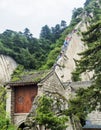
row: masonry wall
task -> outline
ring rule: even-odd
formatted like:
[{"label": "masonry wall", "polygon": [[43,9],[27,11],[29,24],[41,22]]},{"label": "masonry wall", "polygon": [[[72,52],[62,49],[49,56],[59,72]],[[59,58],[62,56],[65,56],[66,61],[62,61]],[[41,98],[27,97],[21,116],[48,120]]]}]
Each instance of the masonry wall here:
[{"label": "masonry wall", "polygon": [[[65,90],[64,87],[59,79],[57,75],[53,70],[42,82],[39,83],[42,84],[38,86],[40,87],[38,88],[42,90],[39,90],[43,93],[48,92],[46,91],[53,92],[57,92],[61,94],[64,94]],[[41,85],[43,87],[40,88]]]},{"label": "masonry wall", "polygon": [[[96,110],[97,111],[94,111],[89,114],[88,115],[86,123],[87,124],[83,127],[86,128],[97,128],[95,129],[100,128],[101,130],[101,112],[100,112]],[[92,82],[90,81],[84,81],[80,82],[75,82],[67,83],[69,82],[65,83],[65,84],[67,92],[67,94],[70,87],[71,91],[70,89],[72,95],[75,95],[75,91],[79,89],[80,88],[85,88],[85,89],[90,86],[91,86]]]}]

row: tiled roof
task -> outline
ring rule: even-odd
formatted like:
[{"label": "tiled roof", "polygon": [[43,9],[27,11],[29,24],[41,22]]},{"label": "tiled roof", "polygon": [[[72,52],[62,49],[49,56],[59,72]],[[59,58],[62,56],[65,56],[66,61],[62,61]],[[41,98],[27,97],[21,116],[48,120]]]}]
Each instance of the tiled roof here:
[{"label": "tiled roof", "polygon": [[68,88],[68,86],[69,86],[75,90],[77,90],[82,87],[82,88],[86,88],[90,86],[91,86],[92,82],[90,81],[79,81],[77,82],[65,82],[63,83],[64,87],[64,88]]},{"label": "tiled roof", "polygon": [[29,84],[27,85],[32,84],[33,84],[37,83],[47,76],[50,72],[49,70],[44,70],[46,71],[41,71],[31,72],[25,73],[22,75],[18,77],[17,78],[16,80],[12,80],[8,83],[6,84],[9,84],[11,86],[22,85],[27,84],[25,85]]}]

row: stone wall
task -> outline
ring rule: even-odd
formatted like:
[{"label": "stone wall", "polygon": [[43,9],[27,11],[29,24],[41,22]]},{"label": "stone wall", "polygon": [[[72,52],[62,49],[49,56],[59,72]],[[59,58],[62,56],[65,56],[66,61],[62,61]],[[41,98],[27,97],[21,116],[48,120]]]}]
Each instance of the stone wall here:
[{"label": "stone wall", "polygon": [[13,116],[13,120],[15,125],[18,127],[23,123],[24,123],[29,113],[15,113]]},{"label": "stone wall", "polygon": [[[63,83],[63,84],[66,89],[67,93],[69,92],[70,96],[68,96],[68,100],[71,96],[71,95],[75,95],[75,91],[79,89],[80,88],[84,88],[85,89],[90,86],[91,86],[92,82],[90,81],[83,81],[79,82],[70,82],[72,83],[68,82]],[[101,112],[100,112],[96,110],[97,111],[94,111],[89,114],[88,115],[87,119],[86,120],[86,126],[85,124],[84,128],[101,128]]]},{"label": "stone wall", "polygon": [[[64,87],[58,77],[54,70],[53,70],[37,85],[39,86],[38,89],[38,94],[33,103],[33,105],[31,111],[28,116],[26,120],[27,128],[25,129],[29,128],[27,129],[31,130],[35,127],[36,127],[38,126],[33,126],[34,123],[35,125],[33,118],[36,114],[36,109],[38,105],[38,100],[40,97],[41,96],[44,94],[49,97],[53,99],[54,103],[53,104],[53,111],[56,113],[60,113],[58,112],[66,108],[67,106],[66,102],[68,101],[65,102],[66,98],[64,96],[65,91]],[[58,99],[58,102],[61,102],[59,106],[58,107],[57,101]],[[41,129],[44,130],[44,129],[45,128]]]},{"label": "stone wall", "polygon": [[87,121],[86,122],[86,126],[85,124],[84,128],[101,128],[101,112],[100,112],[96,110],[96,111],[91,112],[93,113],[88,114]]},{"label": "stone wall", "polygon": [[65,91],[64,87],[61,82],[54,70],[52,70],[46,77],[46,78],[42,80],[39,84],[39,88],[42,93],[44,93],[48,91],[49,92],[56,92],[61,94],[62,96],[65,92]]},{"label": "stone wall", "polygon": [[[53,69],[38,85],[38,94],[33,103],[32,109],[31,109],[30,113],[17,113],[19,114],[14,113],[14,89],[10,90],[9,85],[8,88],[8,93],[9,95],[7,101],[7,109],[11,116],[12,121],[15,125],[19,126],[21,123],[25,122],[25,121],[27,117],[27,123],[31,124],[32,119],[31,118],[35,116],[36,112],[37,104],[38,106],[38,101],[39,97],[43,95],[44,94],[48,96],[53,98],[54,99],[54,103],[58,101],[55,100],[59,99],[61,102],[61,109],[65,109],[68,108],[68,104],[67,103],[71,96],[71,95],[75,95],[75,91],[81,87],[86,88],[91,85],[92,82],[90,81],[74,82],[68,82],[62,83],[58,77],[55,71]],[[96,111],[89,114],[87,119],[87,123],[85,127],[85,128],[92,127],[100,127],[101,121],[101,113],[100,113],[97,111]],[[68,124],[68,126],[66,130],[73,130],[72,123],[71,125],[70,121],[66,124]],[[55,107],[56,109],[56,104]]]}]

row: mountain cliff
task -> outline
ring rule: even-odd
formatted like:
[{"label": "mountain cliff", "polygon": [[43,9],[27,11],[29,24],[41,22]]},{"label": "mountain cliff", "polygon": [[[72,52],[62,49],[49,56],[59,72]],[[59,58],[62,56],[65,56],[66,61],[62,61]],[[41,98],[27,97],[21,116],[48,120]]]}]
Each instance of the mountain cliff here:
[{"label": "mountain cliff", "polygon": [[6,82],[10,81],[11,77],[11,75],[17,66],[17,64],[11,57],[3,55],[0,55],[0,83],[1,85],[5,83]]},{"label": "mountain cliff", "polygon": [[[80,120],[80,122],[82,118],[85,124],[85,119],[86,114],[90,113],[91,111],[96,109],[96,106],[98,106],[100,111],[101,111],[101,69],[101,36],[101,2],[100,0],[86,0],[84,8],[75,9],[72,18],[70,25],[67,28],[62,34],[62,35],[57,41],[56,45],[52,44],[51,48],[52,52],[51,50],[48,57],[48,61],[46,64],[46,68],[51,68],[56,71],[52,71],[51,75],[48,75],[46,82],[43,82],[44,90],[42,86],[42,81],[39,85],[39,93],[46,91],[48,96],[52,97],[51,91],[52,92],[58,92],[60,85],[60,88],[62,88],[59,93],[64,92],[57,99],[62,98],[64,96],[66,96],[66,100],[67,99],[71,98],[71,93],[77,91],[72,87],[70,82],[74,81],[72,80],[72,74],[75,70],[77,64],[77,60],[82,59],[81,61],[82,65],[80,69],[89,70],[84,72],[81,76],[81,80],[86,81],[91,79],[93,75],[93,70],[94,70],[96,78],[95,77],[95,82],[94,86],[89,87],[85,89],[82,88],[78,93],[77,98],[75,97],[74,101],[72,102],[68,105],[68,103],[63,105],[69,106],[70,110],[70,116],[74,115],[73,114],[77,116]],[[19,62],[21,57],[22,58],[25,64],[29,66],[29,65],[34,67],[40,64],[38,63],[40,62],[33,62],[34,57],[36,56],[32,54],[28,51],[31,50],[33,53],[33,48],[31,48],[33,44],[28,44],[31,45],[29,49],[28,46],[24,46],[24,48],[20,48],[20,47],[16,48],[13,46],[13,43],[10,44],[13,49],[9,49],[8,45],[8,41],[5,49],[2,43],[5,38],[4,39],[0,41],[0,49],[4,48],[3,53],[6,52],[6,54],[10,53],[10,56],[13,54],[14,50],[18,50],[17,54],[16,51],[13,56],[15,55]],[[8,82],[10,79],[11,75],[17,66],[17,64],[11,57],[2,55],[0,55],[0,67],[1,77],[0,81],[3,85],[4,82]],[[101,126],[101,114],[97,111],[92,113],[91,113],[89,117],[91,117],[86,120],[87,122],[87,128],[89,126],[93,128],[96,126],[97,128]],[[63,84],[60,82],[68,82],[68,88],[63,91],[62,90],[64,90]],[[31,38],[30,36],[24,39],[26,42],[21,42],[27,44],[28,41],[27,40]],[[83,59],[82,58],[79,54],[84,51],[83,55],[86,51],[86,55],[84,55]],[[15,40],[17,44],[15,45],[17,46],[19,42],[14,37],[14,35],[12,35],[13,40]],[[35,111],[37,105],[36,101],[33,105]],[[36,53],[37,57],[40,58],[39,52]],[[57,106],[59,104],[58,99],[57,101],[53,100],[57,103]],[[22,34],[21,35],[20,40],[23,41]],[[40,46],[37,51],[42,47],[44,46]],[[56,59],[55,63],[53,62],[54,60],[52,59]],[[73,107],[71,103],[74,103],[74,107]],[[56,60],[57,53],[58,54],[59,54],[57,58]],[[63,102],[63,100],[61,100],[61,105]],[[51,90],[49,94],[48,90]],[[76,130],[80,130],[77,127]],[[52,72],[53,74],[55,76],[52,76]],[[76,87],[77,90],[78,83]],[[54,99],[56,99],[57,98],[55,96]],[[83,37],[84,35],[85,33],[85,37]],[[24,54],[23,56],[20,54]],[[32,62],[28,62],[31,60]],[[81,85],[80,83],[80,87],[82,87]],[[31,64],[34,63],[33,65]],[[42,92],[41,91],[42,88]]]},{"label": "mountain cliff", "polygon": [[[69,40],[67,44],[68,44],[65,48],[65,49],[64,53],[61,49],[62,53],[61,51],[62,54],[57,61],[56,65],[57,63],[58,65],[56,67],[56,71],[58,75],[61,80],[61,81],[65,82],[73,80],[71,79],[72,77],[72,73],[75,69],[76,66],[75,61],[75,60],[79,60],[80,58],[81,57],[77,54],[79,53],[85,50],[86,50],[87,46],[85,46],[83,41],[82,40],[81,41],[82,37],[83,36],[78,33],[78,29],[81,32],[83,32],[87,30],[86,24],[82,21],[81,22],[77,24],[73,31],[69,34],[68,34],[66,38],[70,38],[69,37],[71,38],[70,41]],[[93,74],[87,73],[86,73],[82,75],[82,80],[86,80],[84,81],[90,80],[90,79],[92,75]],[[63,46],[62,49],[64,46],[63,44]]]},{"label": "mountain cliff", "polygon": [[[86,51],[88,47],[84,40],[82,39],[84,38],[82,34],[86,32],[87,32],[88,29],[93,26],[93,24],[99,21],[100,21],[101,17],[100,12],[101,14],[101,2],[98,0],[97,1],[93,0],[87,0],[85,3],[84,9],[79,8],[74,10],[74,12],[72,18],[71,23],[69,27],[75,22],[73,21],[78,22],[73,26],[71,27],[73,27],[71,31],[66,35],[64,41],[59,57],[57,59],[55,66],[56,69],[55,69],[59,77],[63,82],[72,81],[72,74],[75,70],[76,64],[76,60],[80,60],[81,56],[80,53]],[[82,81],[86,81],[91,79],[93,76],[94,72],[93,70],[91,71],[86,71],[83,73],[82,73],[80,77]],[[89,43],[90,45],[90,41],[91,42],[89,38]],[[89,31],[88,38],[90,33]],[[96,36],[95,34],[95,37],[97,40]],[[94,37],[93,35],[92,40]],[[79,22],[76,21],[78,21],[79,18]],[[98,34],[97,36],[99,37]],[[66,44],[68,45],[65,45]]]},{"label": "mountain cliff", "polygon": [[[71,73],[75,68],[75,63],[74,59],[80,59],[79,55],[78,57],[78,53],[79,53],[85,50],[86,48],[86,46],[85,46],[83,41],[81,40],[82,38],[82,36],[78,34],[78,30],[80,30],[82,32],[88,30],[85,28],[87,28],[85,24],[86,23],[81,22],[79,23],[78,23],[74,29],[75,30],[77,31],[73,32],[73,31],[65,37],[68,37],[66,38],[71,37],[71,39],[68,44],[68,47],[65,48],[65,52],[62,52],[63,53],[59,59],[57,60],[57,64],[60,65],[56,67],[56,72],[61,80],[61,81],[65,82],[67,81],[71,81],[71,75],[72,77]],[[11,75],[16,67],[17,67],[17,63],[12,58],[8,56],[0,55],[0,70],[1,74],[0,81],[1,84],[5,82],[8,82],[10,79]],[[82,78],[85,80],[89,80],[90,75],[88,74],[87,74]],[[62,49],[60,50],[62,51]],[[62,47],[63,49],[63,46]]]},{"label": "mountain cliff", "polygon": [[[81,33],[87,31],[87,26],[84,21],[81,21],[81,22],[77,24],[72,32],[65,37],[68,38],[70,37],[71,38],[70,41],[69,40],[67,44],[69,45],[66,46],[64,51],[63,52],[64,45],[62,46],[61,55],[57,61],[56,62],[57,65],[55,70],[56,70],[57,73],[62,82],[72,81],[72,73],[75,69],[76,65],[75,60],[80,60],[81,57],[78,54],[86,50],[87,48],[87,47],[83,41],[81,40],[83,39],[82,35],[79,34],[79,30]],[[93,72],[86,72],[81,75],[81,80],[83,81],[87,81],[91,79],[93,75]]]},{"label": "mountain cliff", "polygon": [[[52,44],[51,41],[44,39],[37,39],[33,38],[31,34],[27,28],[24,33],[19,32],[19,33],[13,31],[7,30],[2,34],[0,34],[0,54],[8,55],[11,56],[8,59],[8,56],[5,56],[1,55],[0,62],[1,67],[0,67],[2,72],[1,73],[2,75],[0,81],[1,83],[6,81],[6,82],[10,80],[10,76],[17,65],[16,62],[25,65],[26,69],[30,67],[34,69],[40,68],[42,65],[47,64],[45,65],[49,67],[42,67],[45,69],[52,67],[53,63],[55,62],[56,68],[56,72],[61,80],[62,82],[71,81],[72,79],[72,73],[75,69],[76,65],[75,60],[81,59],[79,58],[81,57],[77,54],[83,51],[88,48],[87,47],[84,41],[82,41],[83,37],[82,38],[82,33],[86,31],[89,27],[91,25],[95,22],[100,19],[100,14],[101,2],[98,0],[87,0],[85,3],[84,8],[82,8],[74,9],[71,22],[69,26],[65,29],[64,27],[64,32],[62,32],[61,37],[57,40],[56,44]],[[82,74],[82,80],[88,80],[92,77],[93,73],[90,73],[86,72]],[[68,42],[68,46],[64,48],[64,45],[66,41],[69,37],[71,38]],[[56,55],[60,55],[57,57],[57,61],[56,59]],[[10,59],[12,61],[7,60]],[[10,58],[11,57],[14,59]]]}]

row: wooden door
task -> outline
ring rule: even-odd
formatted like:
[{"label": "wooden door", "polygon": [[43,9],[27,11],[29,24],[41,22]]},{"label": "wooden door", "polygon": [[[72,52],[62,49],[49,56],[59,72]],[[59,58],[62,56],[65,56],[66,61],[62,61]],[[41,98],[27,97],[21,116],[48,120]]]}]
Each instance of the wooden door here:
[{"label": "wooden door", "polygon": [[15,113],[29,113],[30,109],[31,109],[32,105],[34,99],[37,94],[37,86],[33,85],[35,86],[17,86],[14,91],[15,91],[15,110],[14,108]]}]

